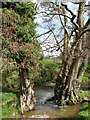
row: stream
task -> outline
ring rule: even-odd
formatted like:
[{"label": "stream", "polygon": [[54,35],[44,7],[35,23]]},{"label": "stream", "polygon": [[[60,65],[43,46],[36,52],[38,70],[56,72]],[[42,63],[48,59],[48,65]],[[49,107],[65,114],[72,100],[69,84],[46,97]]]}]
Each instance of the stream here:
[{"label": "stream", "polygon": [[27,112],[25,112],[23,116],[22,114],[19,118],[53,118],[51,119],[56,118],[75,118],[80,108],[81,104],[79,104],[71,106],[66,106],[62,107],[64,106],[59,106],[55,105],[52,101],[46,101],[50,98],[53,97],[54,93],[54,88],[49,86],[41,85],[43,86],[35,86],[34,91],[35,89],[35,94],[37,101],[35,107],[35,109],[31,111]]}]

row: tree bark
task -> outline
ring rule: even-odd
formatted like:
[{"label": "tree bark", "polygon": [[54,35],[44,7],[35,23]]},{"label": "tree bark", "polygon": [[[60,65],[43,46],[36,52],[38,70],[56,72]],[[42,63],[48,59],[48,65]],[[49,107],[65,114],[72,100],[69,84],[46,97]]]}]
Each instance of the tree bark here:
[{"label": "tree bark", "polygon": [[34,103],[35,105],[36,100],[34,96],[34,92],[32,88],[32,86],[30,82],[30,80],[28,76],[28,69],[26,69],[20,68],[19,72],[20,82],[20,104],[22,115],[24,111],[28,111],[33,109],[34,107]]},{"label": "tree bark", "polygon": [[[88,60],[88,56],[87,51],[88,51],[86,46],[87,42],[86,39],[85,34],[80,38],[80,42],[76,45],[73,55],[74,55],[72,60],[69,60],[68,56],[67,55],[66,59],[64,55],[65,60],[63,60],[62,69],[61,67],[60,73],[59,73],[57,78],[56,83],[54,94],[54,99],[57,104],[66,104],[78,102],[78,98],[79,96],[78,94],[81,84],[84,72],[85,72],[85,68],[87,64]],[[79,26],[79,32],[81,32],[81,26],[82,28],[84,24],[84,20],[83,16],[84,12],[85,2],[81,2],[80,4],[79,2],[79,8],[78,13],[77,22]],[[75,38],[77,41],[78,35],[77,33]],[[83,53],[85,52],[85,53],[82,57],[81,53],[83,52]],[[67,36],[66,38],[65,36],[65,41],[67,41]],[[64,51],[66,50],[67,52],[67,49],[64,49]],[[66,36],[66,32],[65,35]],[[70,65],[71,63],[71,67]],[[86,53],[85,51],[86,50]]]}]

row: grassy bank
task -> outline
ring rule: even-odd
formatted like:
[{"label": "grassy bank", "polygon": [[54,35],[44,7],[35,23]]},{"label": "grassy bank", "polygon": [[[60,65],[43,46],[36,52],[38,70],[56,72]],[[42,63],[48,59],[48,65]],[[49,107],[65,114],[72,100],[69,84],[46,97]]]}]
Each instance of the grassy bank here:
[{"label": "grassy bank", "polygon": [[[12,117],[17,117],[18,110],[19,108],[18,104],[19,102],[18,95],[19,85],[19,81],[18,72],[14,70],[12,71],[14,76],[12,78],[12,74],[7,71],[4,69],[3,68],[2,75],[3,84],[2,95],[2,106],[0,102],[0,107],[2,108],[2,112],[3,118]],[[54,59],[50,58],[51,59],[43,59],[40,63],[40,68],[38,72],[38,76],[34,77],[32,77],[36,74],[31,71],[30,72],[30,80],[31,78],[33,82],[34,81],[37,85],[38,84],[49,82],[52,83],[52,82],[54,83],[60,70],[62,63],[62,61],[58,58]],[[90,67],[90,66],[87,66],[86,72],[85,73],[83,77],[83,84],[84,86],[89,79],[88,76],[88,70]],[[88,115],[87,111],[88,107],[86,107],[86,112],[83,111],[85,111],[84,107],[83,107],[79,110],[81,111],[77,114],[80,116],[79,119],[83,114],[83,116],[87,114]],[[88,96],[88,92],[87,90],[85,94],[83,93],[85,92],[81,91],[80,96],[82,96],[82,101],[83,99],[83,98]],[[1,92],[0,94],[1,96]],[[85,104],[84,106],[86,106]],[[83,112],[81,112],[82,110]]]},{"label": "grassy bank", "polygon": [[18,115],[18,106],[19,108],[18,103],[19,102],[18,95],[18,91],[11,89],[5,88],[7,87],[2,87],[2,93],[1,92],[0,95],[2,94],[2,99],[2,103],[0,103],[0,107],[2,107],[2,116],[0,116],[1,119],[1,117],[4,118],[11,118],[16,117],[14,118],[18,117],[17,113]]},{"label": "grassy bank", "polygon": [[[4,69],[2,71],[2,81],[3,85],[2,90],[2,105],[0,105],[0,106],[2,109],[2,117],[5,118],[17,117],[18,109],[19,109],[18,102],[19,104],[18,94],[19,90],[18,92],[19,88],[19,81],[18,72],[16,70],[12,69],[12,73],[10,73]],[[38,76],[37,77],[33,77],[34,75],[34,74],[31,70],[30,73],[30,79],[31,79],[36,83],[54,82],[55,82],[55,78],[56,78],[61,66],[61,62],[63,62],[59,59],[43,59],[40,64],[40,68],[38,72]],[[13,73],[13,78],[12,76]],[[0,94],[1,96],[1,92]]]}]

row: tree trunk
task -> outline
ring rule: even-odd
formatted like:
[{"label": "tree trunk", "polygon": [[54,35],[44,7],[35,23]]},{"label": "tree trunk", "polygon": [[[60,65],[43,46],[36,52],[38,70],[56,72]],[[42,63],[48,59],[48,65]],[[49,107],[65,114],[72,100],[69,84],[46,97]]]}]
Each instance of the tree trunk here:
[{"label": "tree trunk", "polygon": [[[65,104],[78,102],[78,97],[79,97],[78,93],[80,88],[83,76],[88,60],[88,51],[86,46],[87,42],[85,37],[85,33],[80,39],[80,41],[75,48],[74,53],[74,58],[72,57],[74,59],[70,60],[69,59],[67,55],[67,57],[64,61],[63,59],[62,69],[61,67],[60,73],[59,73],[56,81],[56,85],[54,93],[54,99],[57,104]],[[84,13],[85,2],[81,2],[79,5],[78,15],[77,22],[79,26],[79,31],[81,32],[80,30],[84,23],[83,14],[84,14],[83,11]],[[78,33],[76,36],[76,40],[78,37]],[[82,50],[83,52],[83,57],[81,54]],[[72,64],[71,65],[71,66],[68,65]],[[86,50],[86,52],[84,51]],[[84,53],[85,52],[85,55]]]},{"label": "tree trunk", "polygon": [[[56,85],[54,93],[54,99],[57,104],[64,104],[62,105],[66,104],[79,102],[78,101],[78,97],[81,97],[79,96],[78,95],[78,94],[81,84],[84,72],[85,72],[85,69],[88,62],[88,55],[86,52],[86,55],[82,62],[81,67],[80,64],[79,60],[78,63],[77,60],[77,59],[72,62],[71,67],[64,68],[64,69],[60,71],[62,71],[61,73],[63,74],[59,74],[56,81]],[[76,67],[77,64],[79,64],[79,66],[77,72],[78,70],[77,74],[77,77],[75,77],[76,73],[75,71]],[[66,72],[69,71],[68,73]]]},{"label": "tree trunk", "polygon": [[36,100],[34,96],[34,91],[32,90],[32,86],[30,82],[30,80],[28,76],[28,69],[21,69],[19,70],[20,84],[20,103],[22,115],[24,111],[32,110],[34,107],[34,103],[35,105]]}]

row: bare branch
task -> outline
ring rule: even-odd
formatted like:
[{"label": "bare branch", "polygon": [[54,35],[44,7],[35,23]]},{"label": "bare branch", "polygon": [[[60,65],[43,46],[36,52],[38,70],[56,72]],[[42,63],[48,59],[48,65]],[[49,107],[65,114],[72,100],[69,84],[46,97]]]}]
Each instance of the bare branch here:
[{"label": "bare branch", "polygon": [[49,4],[49,3],[57,6],[59,5],[51,1],[49,2],[44,2],[40,4]]},{"label": "bare branch", "polygon": [[80,34],[77,39],[78,39],[85,33],[89,31],[90,31],[90,28],[83,30]]},{"label": "bare branch", "polygon": [[79,27],[79,25],[75,22],[74,21],[74,20],[76,16],[67,6],[66,4],[61,3],[61,5],[65,7],[66,10],[70,12],[72,16],[71,21],[76,27],[77,30]]},{"label": "bare branch", "polygon": [[81,33],[78,37],[73,43],[71,49],[71,50],[67,58],[69,61],[71,57],[73,53],[73,50],[74,52],[76,45],[77,47],[78,42],[82,41],[81,40],[80,37],[85,33],[88,31],[90,31],[90,27],[89,29],[87,29],[81,32]]},{"label": "bare branch", "polygon": [[83,30],[87,28],[89,26],[90,22],[90,18],[89,18],[86,23],[82,29]]},{"label": "bare branch", "polygon": [[71,2],[74,4],[79,4],[81,2]]},{"label": "bare branch", "polygon": [[48,36],[48,38],[47,36],[43,42],[40,43],[42,44],[50,37],[52,33],[51,32]]},{"label": "bare branch", "polygon": [[48,31],[40,35],[36,36],[36,38],[41,37],[43,35],[47,34],[51,32],[51,30]]},{"label": "bare branch", "polygon": [[[67,33],[68,37],[69,37],[68,29],[67,29],[63,23],[63,22],[60,15],[60,5],[58,8],[59,16],[59,18],[63,27]],[[58,4],[59,6],[59,1]],[[70,17],[69,19],[71,19]],[[62,9],[63,9],[63,8],[62,7]],[[64,15],[64,17],[65,17],[65,16]]]},{"label": "bare branch", "polygon": [[52,13],[54,12],[50,13],[45,12],[47,11],[43,11],[38,13],[39,14],[44,13],[48,15],[61,15],[66,17],[70,19],[72,19],[70,17],[64,14],[60,13]]},{"label": "bare branch", "polygon": [[[44,46],[45,48],[45,50],[41,50],[42,52],[45,51],[52,49],[52,48],[56,48],[57,46],[56,44],[55,46],[51,46],[47,48]],[[55,49],[55,50],[56,50],[57,49]]]},{"label": "bare branch", "polygon": [[61,52],[62,52],[61,47],[57,39],[55,34],[54,33],[52,29],[50,29],[53,34],[57,44]]}]

